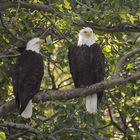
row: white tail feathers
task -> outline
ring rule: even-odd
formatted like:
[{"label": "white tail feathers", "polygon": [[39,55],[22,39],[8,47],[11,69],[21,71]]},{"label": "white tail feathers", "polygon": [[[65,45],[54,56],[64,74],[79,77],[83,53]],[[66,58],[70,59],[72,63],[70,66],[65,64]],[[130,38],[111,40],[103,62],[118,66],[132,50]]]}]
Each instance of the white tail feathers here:
[{"label": "white tail feathers", "polygon": [[93,95],[86,96],[86,108],[89,113],[93,113],[93,114],[97,113],[97,94],[93,94]]},{"label": "white tail feathers", "polygon": [[22,117],[26,118],[30,118],[32,115],[32,100],[30,100],[27,105],[25,109],[21,114]]}]

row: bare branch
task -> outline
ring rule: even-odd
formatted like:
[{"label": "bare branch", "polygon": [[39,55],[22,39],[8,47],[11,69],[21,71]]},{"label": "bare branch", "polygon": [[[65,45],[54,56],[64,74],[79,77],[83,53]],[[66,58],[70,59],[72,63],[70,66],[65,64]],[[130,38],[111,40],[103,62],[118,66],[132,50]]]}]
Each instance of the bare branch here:
[{"label": "bare branch", "polygon": [[[67,100],[75,98],[82,97],[89,95],[91,95],[95,93],[97,93],[106,89],[114,88],[116,86],[121,85],[127,82],[140,79],[140,72],[136,72],[136,73],[130,76],[125,78],[121,77],[116,79],[104,81],[92,85],[88,88],[80,88],[62,91],[60,90],[50,90],[38,93],[34,98],[34,102],[38,103],[38,102],[42,101],[45,102],[49,100],[53,100],[51,101],[58,100]],[[4,104],[0,107],[0,113],[1,115],[12,110],[15,106],[14,100],[12,100]]]},{"label": "bare branch", "polygon": [[140,130],[139,126],[135,120],[133,119],[132,118],[131,123],[132,125],[134,129],[136,129],[139,133],[140,131]]},{"label": "bare branch", "polygon": [[117,109],[120,116],[121,121],[123,125],[125,132],[128,128],[128,127],[126,123],[126,116],[127,115],[123,114],[123,112],[118,109]]},{"label": "bare branch", "polygon": [[114,73],[113,78],[118,78],[121,71],[123,67],[126,63],[127,59],[131,57],[137,53],[140,53],[140,48],[137,48],[129,52],[120,59],[116,66],[116,69]]},{"label": "bare branch", "polygon": [[113,125],[112,122],[104,126],[97,128],[98,130],[107,128],[112,125]]},{"label": "bare branch", "polygon": [[59,89],[63,83],[68,81],[72,79],[71,77],[68,78],[62,81],[58,84]]},{"label": "bare branch", "polygon": [[58,89],[56,87],[55,81],[55,78],[53,74],[52,72],[51,74],[50,62],[48,60],[48,67],[47,65],[48,69],[48,74],[51,80],[52,85],[52,89],[54,90]]}]

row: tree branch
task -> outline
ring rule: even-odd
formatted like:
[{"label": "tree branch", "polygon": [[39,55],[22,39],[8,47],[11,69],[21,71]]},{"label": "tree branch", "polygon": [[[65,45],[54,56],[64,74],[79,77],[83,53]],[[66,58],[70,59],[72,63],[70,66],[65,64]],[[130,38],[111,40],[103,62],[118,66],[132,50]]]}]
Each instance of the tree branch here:
[{"label": "tree branch", "polygon": [[138,124],[137,123],[134,119],[134,117],[131,121],[131,123],[134,129],[138,131],[140,134],[140,129]]},{"label": "tree branch", "polygon": [[[4,124],[0,124],[0,126],[13,128],[16,129],[26,130],[26,132],[28,131],[36,134],[40,134],[42,132],[38,130],[37,131],[36,127],[34,128],[31,126],[27,124],[20,124],[6,121],[4,122],[2,123]],[[47,137],[54,140],[55,138],[54,136],[60,133],[65,132],[75,132],[73,133],[77,132],[89,135],[90,136],[99,140],[100,139],[95,133],[93,134],[88,131],[76,128],[63,128],[61,129],[60,129],[56,131],[49,135],[46,135],[46,137]]]},{"label": "tree branch", "polygon": [[108,110],[111,122],[119,131],[125,134],[125,131],[115,122],[113,117],[111,111],[110,107],[108,105]]},{"label": "tree branch", "polygon": [[[79,133],[88,135],[92,137],[97,140],[101,140],[101,138],[96,134],[95,133],[93,134],[88,131],[84,130],[77,128],[79,129],[75,128],[71,127],[73,128],[63,128],[56,131],[49,136],[54,136],[60,133],[69,132],[75,132],[73,133],[78,132],[79,132]],[[105,138],[104,140],[106,140]]]},{"label": "tree branch", "polygon": [[114,73],[113,78],[116,78],[114,79],[118,78],[121,71],[123,67],[126,63],[127,59],[131,57],[137,53],[140,53],[140,48],[137,48],[129,52],[120,59],[116,66],[116,69]]},{"label": "tree branch", "polygon": [[40,133],[40,131],[36,129],[35,129],[29,125],[28,124],[24,125],[26,124],[21,124],[10,122],[5,121],[5,122],[2,123],[4,124],[0,124],[0,126],[7,127],[11,127],[17,129],[28,130],[36,134]]},{"label": "tree branch", "polygon": [[[12,124],[11,126],[11,122],[9,122],[7,121],[5,126],[5,121],[4,124],[0,124],[0,126],[4,126],[3,125],[6,127],[12,127],[12,129],[14,124],[14,128],[19,129],[24,129],[24,131],[17,133],[11,137],[9,138],[11,139],[15,139],[24,135],[26,135],[27,132],[28,134],[28,131],[38,134],[38,133],[42,133],[41,132],[37,130],[37,131],[34,132],[34,130],[36,130],[40,125],[41,124],[37,124],[33,127],[34,126],[25,125],[27,124],[22,124],[12,123]],[[57,116],[60,112],[57,112],[55,113],[51,116],[42,120],[43,123],[47,122],[48,121],[49,121]],[[53,140],[55,138],[53,137],[48,135],[47,137],[48,137]]]},{"label": "tree branch", "polygon": [[55,82],[55,78],[53,74],[53,71],[51,74],[50,62],[48,60],[48,67],[47,65],[48,70],[48,74],[51,80],[52,85],[52,89],[55,90],[57,89]]},{"label": "tree branch", "polygon": [[60,17],[62,16],[60,15],[58,10],[56,6],[51,6],[53,5],[49,6],[51,5],[47,6],[39,4],[33,4],[21,1],[17,2],[13,2],[1,3],[0,5],[0,9],[1,11],[11,8],[18,8],[19,4],[21,8],[25,8],[35,10],[43,11],[48,12],[54,14],[55,14]]},{"label": "tree branch", "polygon": [[115,121],[112,115],[110,107],[108,105],[108,110],[111,122],[117,129],[125,135],[126,138],[127,136],[128,140],[132,140],[132,137],[126,132],[128,131],[126,131],[119,126]]},{"label": "tree branch", "polygon": [[17,54],[13,55],[2,55],[1,54],[0,59],[7,58],[12,58],[17,57],[21,54]]},{"label": "tree branch", "polygon": [[95,30],[106,32],[140,32],[140,26],[138,25],[133,25],[133,23],[130,27],[129,23],[127,24],[123,23],[115,26],[113,26],[99,25],[93,22],[94,21],[88,22],[90,21],[83,21],[81,20],[73,23],[76,24],[79,26],[83,26],[84,27],[88,26]]},{"label": "tree branch", "polygon": [[[62,91],[60,90],[50,90],[38,93],[37,94],[34,98],[34,102],[37,103],[41,101],[45,102],[49,100],[53,101],[56,100],[67,100],[75,98],[82,97],[89,95],[91,95],[95,93],[97,93],[106,89],[114,88],[116,86],[121,85],[127,82],[140,79],[140,72],[136,72],[136,73],[130,76],[125,78],[121,77],[116,79],[104,81],[92,85],[88,88],[80,88]],[[2,115],[8,112],[14,108],[15,108],[15,101],[13,100],[10,101],[4,104],[0,107],[0,115]]]}]

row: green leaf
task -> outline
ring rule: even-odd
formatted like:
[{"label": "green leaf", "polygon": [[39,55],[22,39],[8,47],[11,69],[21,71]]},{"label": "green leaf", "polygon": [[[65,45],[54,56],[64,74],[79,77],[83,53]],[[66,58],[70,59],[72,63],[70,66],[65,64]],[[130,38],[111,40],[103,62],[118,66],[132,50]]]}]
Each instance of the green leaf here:
[{"label": "green leaf", "polygon": [[66,9],[71,10],[71,6],[69,2],[66,0],[64,0],[65,8],[68,8]]},{"label": "green leaf", "polygon": [[63,11],[63,4],[59,4],[58,7],[61,12]]},{"label": "green leaf", "polygon": [[1,131],[0,134],[0,140],[6,140],[6,136],[5,133]]},{"label": "green leaf", "polygon": [[46,37],[47,46],[48,45],[52,45],[53,42],[51,36],[50,35]]},{"label": "green leaf", "polygon": [[131,63],[127,65],[126,69],[130,69],[134,67],[136,65],[132,63]]}]

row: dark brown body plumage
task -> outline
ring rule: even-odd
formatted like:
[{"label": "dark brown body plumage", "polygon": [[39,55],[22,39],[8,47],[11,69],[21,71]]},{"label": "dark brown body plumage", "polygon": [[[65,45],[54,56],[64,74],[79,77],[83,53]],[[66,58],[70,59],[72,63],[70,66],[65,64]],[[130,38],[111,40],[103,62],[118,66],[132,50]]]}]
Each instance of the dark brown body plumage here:
[{"label": "dark brown body plumage", "polygon": [[44,73],[44,69],[43,60],[41,55],[32,51],[28,50],[29,51],[24,51],[17,59],[16,63],[13,68],[12,72],[13,86],[13,90],[15,97],[16,102],[18,106],[20,114],[23,112],[27,105],[30,99],[34,98],[33,97],[39,90],[42,78]]},{"label": "dark brown body plumage", "polygon": [[[73,46],[69,47],[68,56],[70,68],[70,72],[71,72],[75,87],[77,88],[80,87],[91,86],[89,85],[94,84],[103,80],[104,80],[105,69],[104,62],[104,56],[100,47],[99,44],[95,43],[89,47],[85,45],[79,47],[77,46]],[[103,93],[104,92],[100,92],[99,94],[98,92],[98,100],[101,100]]]}]

